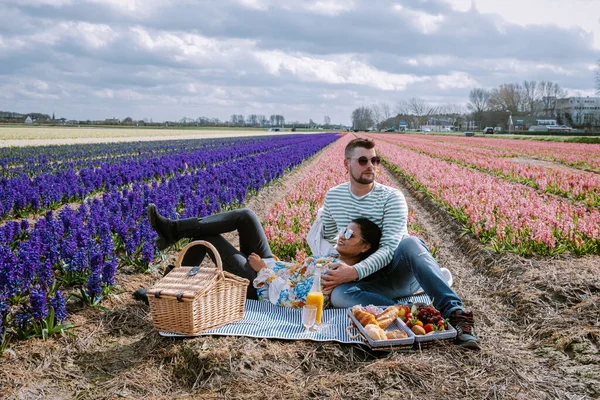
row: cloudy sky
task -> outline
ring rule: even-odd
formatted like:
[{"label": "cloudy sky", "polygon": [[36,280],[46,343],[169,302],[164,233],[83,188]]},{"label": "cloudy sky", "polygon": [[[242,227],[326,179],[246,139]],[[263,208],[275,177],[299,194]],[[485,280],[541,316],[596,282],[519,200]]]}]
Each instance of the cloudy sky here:
[{"label": "cloudy sky", "polygon": [[72,119],[151,118],[156,121],[205,116],[228,120],[231,114],[282,114],[289,120],[322,122],[327,114],[333,123],[348,123],[353,109],[364,104],[387,103],[393,108],[397,101],[417,96],[435,104],[466,104],[470,89],[528,80],[552,80],[574,95],[594,95],[594,65],[600,57],[600,0],[268,0],[0,0],[0,111],[42,112]]}]

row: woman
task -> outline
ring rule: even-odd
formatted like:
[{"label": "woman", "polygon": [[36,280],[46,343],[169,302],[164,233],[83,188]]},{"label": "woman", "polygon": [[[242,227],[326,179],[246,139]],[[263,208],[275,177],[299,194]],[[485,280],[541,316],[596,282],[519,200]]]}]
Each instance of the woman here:
[{"label": "woman", "polygon": [[[177,220],[168,219],[160,215],[154,204],[149,204],[147,211],[150,226],[159,234],[155,242],[160,251],[184,238],[195,240],[204,240],[211,243],[218,251],[223,263],[223,269],[229,272],[253,281],[257,278],[257,273],[267,265],[263,259],[273,266],[272,272],[278,273],[277,268],[263,228],[254,212],[249,209],[240,209],[216,214],[202,218],[192,218]],[[378,248],[381,232],[377,225],[366,219],[360,218],[345,228],[337,243],[338,256],[328,255],[322,261],[338,259],[352,265],[367,257]],[[197,245],[189,250],[182,261],[183,265],[199,265],[206,254],[206,248]],[[307,271],[297,267],[294,272],[289,274],[290,282],[294,287],[294,281],[304,281],[308,278]],[[239,237],[239,250],[220,235],[237,230]],[[247,298],[258,299],[257,289],[253,285],[248,285]],[[308,257],[302,265],[308,267],[311,262],[321,262],[322,257]],[[258,287],[263,290],[269,282],[257,282]],[[261,290],[261,297],[266,300],[265,291]],[[314,265],[310,271],[314,272]],[[263,276],[269,272],[262,272]],[[281,274],[283,278],[287,272]]]},{"label": "woman", "polygon": [[[320,266],[321,272],[325,274],[330,264],[341,261],[349,265],[353,265],[368,257],[378,249],[381,236],[381,230],[377,225],[365,218],[353,219],[347,227],[340,230],[334,254],[322,256],[317,255],[306,258],[303,263],[297,262],[289,263],[277,261],[267,264],[261,257],[254,253],[249,255],[248,260],[252,269],[258,273],[253,282],[259,300],[264,300],[283,307],[300,308],[304,306],[308,294],[313,284],[315,270]],[[329,300],[328,293],[324,293],[326,307]]]}]

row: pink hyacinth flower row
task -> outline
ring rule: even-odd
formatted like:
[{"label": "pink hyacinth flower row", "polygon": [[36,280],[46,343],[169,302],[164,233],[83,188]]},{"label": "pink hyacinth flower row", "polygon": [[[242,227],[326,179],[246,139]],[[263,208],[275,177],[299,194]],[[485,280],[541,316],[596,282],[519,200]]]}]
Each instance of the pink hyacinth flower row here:
[{"label": "pink hyacinth flower row", "polygon": [[419,153],[378,139],[373,136],[377,143],[378,152],[399,169],[399,171],[429,193],[434,198],[439,201],[455,216],[464,223],[468,230],[484,243],[489,243],[499,251],[513,251],[524,254],[538,253],[543,254],[561,253],[567,249],[579,254],[600,252],[600,212],[596,209],[588,209],[566,200],[544,194],[540,194],[530,187],[508,182],[504,179]]},{"label": "pink hyacinth flower row", "polygon": [[493,150],[503,152],[507,156],[528,156],[561,163],[580,168],[587,168],[600,172],[600,144],[567,143],[493,138],[473,138],[454,136],[436,136],[427,139],[433,142],[453,143],[464,146],[468,148],[480,148]]},{"label": "pink hyacinth flower row", "polygon": [[600,206],[600,174],[572,169],[565,167],[563,169],[549,168],[540,165],[519,163],[505,157],[515,156],[506,152],[484,148],[470,147],[445,140],[433,141],[421,136],[415,136],[381,135],[381,139],[449,161],[476,168],[485,172],[490,172],[520,183],[524,183],[543,191],[582,201],[589,206]]}]

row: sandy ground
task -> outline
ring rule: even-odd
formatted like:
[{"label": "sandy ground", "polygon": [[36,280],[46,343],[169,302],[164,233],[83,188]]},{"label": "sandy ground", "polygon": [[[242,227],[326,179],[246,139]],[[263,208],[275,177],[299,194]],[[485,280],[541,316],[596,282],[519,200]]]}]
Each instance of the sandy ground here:
[{"label": "sandy ground", "polygon": [[262,136],[285,134],[302,134],[323,133],[326,131],[314,132],[269,132],[265,130],[246,130],[170,129],[102,128],[72,128],[50,127],[34,127],[28,128],[4,127],[0,126],[0,147],[55,145],[118,142],[147,141],[154,141],[178,139],[203,139],[227,137]]}]

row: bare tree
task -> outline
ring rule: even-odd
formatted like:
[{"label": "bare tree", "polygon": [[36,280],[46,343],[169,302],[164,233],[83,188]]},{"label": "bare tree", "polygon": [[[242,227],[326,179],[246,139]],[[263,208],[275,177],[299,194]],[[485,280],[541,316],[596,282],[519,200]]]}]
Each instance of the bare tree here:
[{"label": "bare tree", "polygon": [[538,93],[536,81],[530,80],[532,81],[523,81],[523,92],[522,94],[524,107],[524,111],[525,111],[532,115],[536,114],[536,105],[538,101],[537,94]]},{"label": "bare tree", "polygon": [[417,98],[413,97],[408,100],[408,104],[409,110],[410,113],[417,116],[420,116],[425,114],[428,107],[428,105],[424,100]]},{"label": "bare tree", "polygon": [[285,119],[284,116],[280,115],[271,115],[271,121],[272,125],[279,126],[283,127],[285,123]]},{"label": "bare tree", "polygon": [[490,92],[485,89],[481,88],[475,88],[470,91],[469,96],[469,102],[466,107],[472,112],[474,120],[479,128],[483,128],[484,113],[489,110]]},{"label": "bare tree", "polygon": [[379,107],[380,107],[380,109],[382,116],[383,119],[386,120],[390,119],[392,116],[391,110],[389,104],[385,103],[381,103]]},{"label": "bare tree", "polygon": [[258,125],[258,116],[255,114],[251,114],[247,117],[247,121],[249,125],[254,126]]},{"label": "bare tree", "polygon": [[538,85],[538,91],[540,95],[541,99],[541,106],[543,110],[544,116],[549,117],[554,116],[557,102],[557,100],[566,97],[566,91],[557,84],[550,81],[541,81]]},{"label": "bare tree", "polygon": [[351,117],[353,128],[355,130],[366,130],[373,126],[374,122],[372,116],[372,112],[371,108],[362,106],[358,108],[353,111]]},{"label": "bare tree", "polygon": [[329,128],[330,124],[331,124],[331,120],[329,116],[327,115],[325,115],[324,118],[324,126],[325,128]]},{"label": "bare tree", "polygon": [[432,106],[423,100],[422,99],[413,97],[409,99],[407,103],[408,107],[409,114],[413,115],[413,125],[418,128],[426,124],[429,118],[439,112],[440,108],[439,106]]},{"label": "bare tree", "polygon": [[469,102],[466,107],[471,111],[475,113],[482,113],[488,110],[488,105],[490,97],[490,92],[485,89],[481,88],[475,88],[470,91],[469,96]]},{"label": "bare tree", "polygon": [[382,113],[379,106],[375,104],[371,106],[371,114],[373,122],[373,124],[378,131],[380,130],[380,125],[382,121]]},{"label": "bare tree", "polygon": [[456,104],[450,103],[445,105],[441,108],[440,113],[443,109],[443,113],[449,115],[458,115],[463,114],[466,112],[464,106],[460,104]]},{"label": "bare tree", "polygon": [[498,111],[509,111],[513,114],[517,114],[523,110],[522,87],[518,84],[510,83],[512,84],[503,84],[491,91],[490,98],[488,103],[491,109]]},{"label": "bare tree", "polygon": [[401,100],[397,102],[395,108],[396,113],[402,115],[408,115],[409,113],[409,106],[407,101],[405,100]]}]

